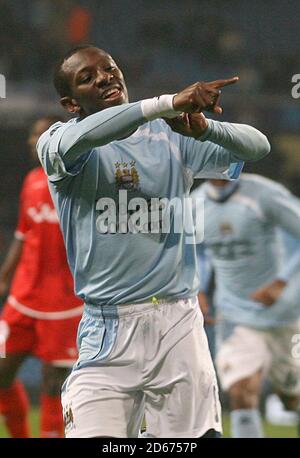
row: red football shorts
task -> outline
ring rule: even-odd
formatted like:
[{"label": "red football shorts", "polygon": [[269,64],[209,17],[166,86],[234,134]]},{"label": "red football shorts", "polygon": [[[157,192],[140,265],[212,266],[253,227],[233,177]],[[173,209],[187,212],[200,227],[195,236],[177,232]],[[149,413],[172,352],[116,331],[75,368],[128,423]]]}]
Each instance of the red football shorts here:
[{"label": "red football shorts", "polygon": [[81,316],[79,315],[75,317],[64,319],[54,320],[33,318],[24,314],[17,310],[8,303],[6,303],[0,316],[0,329],[5,331],[6,336],[5,349],[5,354],[13,354],[26,353],[39,358],[45,362],[60,366],[69,366],[76,361],[78,355],[76,345],[77,330]]}]

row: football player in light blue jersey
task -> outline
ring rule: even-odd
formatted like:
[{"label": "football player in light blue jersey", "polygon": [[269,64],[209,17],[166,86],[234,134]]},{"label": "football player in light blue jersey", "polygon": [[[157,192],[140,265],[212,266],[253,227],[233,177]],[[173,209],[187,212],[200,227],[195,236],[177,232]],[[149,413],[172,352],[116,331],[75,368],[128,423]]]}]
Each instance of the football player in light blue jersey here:
[{"label": "football player in light blue jersey", "polygon": [[[173,199],[182,200],[188,197],[194,176],[231,179],[238,176],[244,161],[260,159],[269,152],[269,143],[263,134],[248,125],[224,123],[205,119],[203,109],[219,114],[223,111],[219,105],[220,88],[238,81],[237,77],[208,83],[198,82],[175,94],[129,103],[125,82],[121,71],[110,55],[94,46],[84,46],[69,52],[59,64],[55,76],[55,85],[61,97],[61,103],[75,118],[68,122],[55,124],[40,138],[37,146],[40,159],[49,178],[50,188],[58,213],[66,245],[69,263],[74,276],[76,293],[85,301],[85,310],[78,332],[79,359],[64,387],[62,397],[67,437],[90,437],[101,436],[132,437],[137,436],[142,416],[145,412],[148,433],[155,437],[200,437],[210,430],[221,431],[218,390],[196,297],[199,288],[195,244],[188,243],[186,232],[174,230],[177,208],[172,214],[169,231],[145,230],[148,213],[152,213],[153,199],[165,199],[166,208]],[[131,230],[136,213],[146,222],[141,231]],[[184,221],[192,222],[192,209],[184,213]]]},{"label": "football player in light blue jersey", "polygon": [[[209,259],[215,274],[214,304],[216,308],[216,341],[217,349],[216,362],[217,370],[223,390],[229,393],[231,408],[232,437],[262,437],[263,433],[258,409],[259,397],[263,376],[268,373],[272,384],[280,396],[286,408],[299,412],[300,402],[300,359],[295,351],[296,337],[300,335],[300,284],[299,280],[300,262],[300,200],[294,196],[283,186],[263,177],[252,174],[242,174],[239,180],[228,182],[221,180],[209,180],[195,190],[194,195],[205,198],[204,254],[201,246],[200,263],[204,267],[203,261]],[[287,233],[299,241],[294,251],[288,250],[289,256],[284,256],[283,233]],[[201,290],[200,299],[206,293]]]}]

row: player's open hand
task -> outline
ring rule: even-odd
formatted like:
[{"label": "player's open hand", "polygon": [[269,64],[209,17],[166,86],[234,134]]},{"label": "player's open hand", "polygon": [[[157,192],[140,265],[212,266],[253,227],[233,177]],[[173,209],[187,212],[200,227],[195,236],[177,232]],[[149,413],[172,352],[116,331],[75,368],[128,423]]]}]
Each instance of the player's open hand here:
[{"label": "player's open hand", "polygon": [[259,302],[266,306],[272,306],[278,299],[282,293],[287,284],[286,281],[280,279],[276,279],[270,283],[258,289],[253,293],[251,294],[251,298],[255,301]]},{"label": "player's open hand", "polygon": [[164,118],[165,122],[169,125],[172,130],[182,135],[197,138],[204,134],[208,126],[208,123],[203,113],[193,113],[191,114],[187,113],[183,113],[175,118],[169,119],[171,118]]},{"label": "player's open hand", "polygon": [[188,113],[198,113],[203,111],[207,111],[219,114],[222,114],[222,109],[219,103],[221,88],[235,83],[240,79],[236,76],[228,79],[222,79],[210,82],[197,82],[184,89],[174,96],[173,105],[175,110]]}]

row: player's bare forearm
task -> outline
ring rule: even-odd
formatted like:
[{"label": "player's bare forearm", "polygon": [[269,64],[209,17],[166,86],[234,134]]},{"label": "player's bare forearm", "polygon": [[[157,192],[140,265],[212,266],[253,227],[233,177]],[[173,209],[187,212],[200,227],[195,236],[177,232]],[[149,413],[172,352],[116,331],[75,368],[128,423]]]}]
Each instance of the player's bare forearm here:
[{"label": "player's bare forearm", "polygon": [[0,269],[0,297],[6,294],[8,290],[14,273],[16,269],[18,263],[21,256],[23,245],[23,241],[16,239],[14,239],[11,244],[9,250],[3,263]]}]

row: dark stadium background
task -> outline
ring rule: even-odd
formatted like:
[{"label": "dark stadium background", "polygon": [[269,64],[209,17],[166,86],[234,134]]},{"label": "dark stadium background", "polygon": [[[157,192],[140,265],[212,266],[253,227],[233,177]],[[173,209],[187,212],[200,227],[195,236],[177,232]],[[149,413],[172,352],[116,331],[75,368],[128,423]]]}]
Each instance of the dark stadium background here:
[{"label": "dark stadium background", "polygon": [[[3,257],[13,234],[18,210],[18,197],[22,181],[31,166],[26,145],[27,130],[34,119],[43,114],[63,114],[51,83],[53,64],[66,50],[80,43],[94,43],[108,51],[114,56],[124,72],[132,101],[168,92],[172,93],[197,80],[208,80],[240,75],[239,85],[223,89],[224,120],[250,123],[265,132],[272,143],[272,155],[256,164],[248,165],[245,170],[260,173],[284,183],[300,197],[300,100],[292,97],[292,75],[300,73],[300,0],[277,1],[241,0],[184,0],[88,0],[84,1],[58,0],[0,0],[1,25],[0,30],[0,73],[6,77],[7,98],[0,101],[0,261]],[[33,359],[23,367],[22,376],[31,390],[32,397],[36,399],[39,376],[39,366]]]}]

